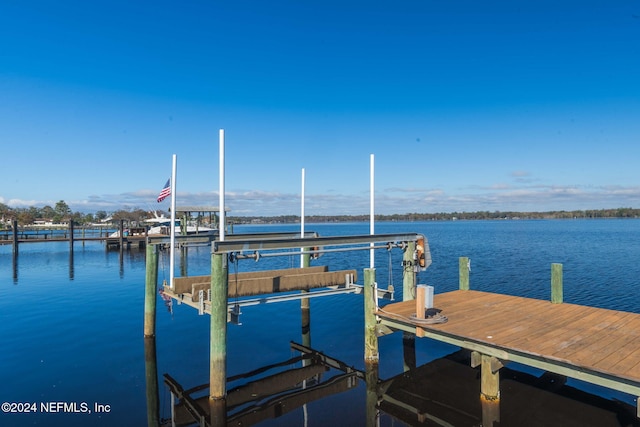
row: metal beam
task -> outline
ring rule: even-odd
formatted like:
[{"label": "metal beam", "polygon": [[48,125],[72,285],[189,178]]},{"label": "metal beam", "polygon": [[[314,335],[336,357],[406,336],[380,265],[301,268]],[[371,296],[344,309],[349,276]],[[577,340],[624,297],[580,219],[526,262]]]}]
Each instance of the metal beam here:
[{"label": "metal beam", "polygon": [[[232,234],[226,235],[225,239],[229,241],[242,240],[275,239],[298,239],[301,233],[297,232],[274,232],[272,233],[254,233]],[[179,243],[209,243],[214,241],[219,235],[175,235],[175,241]],[[170,244],[170,236],[155,236],[148,236],[148,244]],[[305,238],[312,238],[318,236],[317,232],[305,232]]]},{"label": "metal beam", "polygon": [[378,242],[402,242],[415,241],[425,236],[415,233],[406,233],[404,234],[355,235],[349,236],[341,236],[288,239],[252,239],[228,241],[217,241],[212,243],[212,253],[217,253],[249,251],[284,249],[294,249],[304,247],[316,247],[350,245],[360,245]]}]

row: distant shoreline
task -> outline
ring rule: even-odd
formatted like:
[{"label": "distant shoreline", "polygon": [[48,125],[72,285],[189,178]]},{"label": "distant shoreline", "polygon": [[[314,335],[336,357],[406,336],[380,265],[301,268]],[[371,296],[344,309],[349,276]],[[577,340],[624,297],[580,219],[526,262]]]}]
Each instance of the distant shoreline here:
[{"label": "distant shoreline", "polygon": [[[640,209],[630,208],[613,208],[609,209],[595,209],[585,210],[533,212],[499,211],[452,212],[432,213],[412,213],[384,215],[380,214],[375,215],[375,221],[384,222],[415,222],[438,221],[473,220],[517,220],[548,219],[595,219],[612,218],[629,219],[640,218]],[[64,204],[64,212],[56,212],[52,208],[39,210],[35,209],[12,211],[0,203],[0,229],[4,230],[11,227],[11,221],[17,219],[20,227],[35,227],[34,222],[45,220],[54,222],[48,228],[68,227],[69,217],[73,218],[73,223],[78,226],[97,226],[98,222],[109,216],[106,212],[100,211],[95,214],[89,214],[71,213],[62,200],[58,204]],[[240,216],[226,215],[226,222],[240,225],[251,224],[294,224],[302,222],[299,215],[249,216]],[[312,223],[332,223],[369,222],[370,218],[369,213],[360,215],[305,215],[305,222]],[[122,211],[117,211],[111,214],[113,221],[125,220],[127,222],[144,222],[148,217],[149,213],[139,208],[134,210]],[[104,224],[104,228],[114,225]]]},{"label": "distant shoreline", "polygon": [[[439,213],[417,213],[382,215],[375,215],[375,220],[382,222],[452,221],[457,220],[519,220],[542,219],[592,219],[615,218],[627,219],[640,218],[640,209],[628,208],[617,208],[615,209],[587,210],[561,211],[532,212],[496,211],[492,212],[486,211]],[[227,221],[240,224],[300,223],[300,216],[294,215],[282,215],[280,216],[227,216]],[[369,215],[329,215],[323,216],[311,215],[305,217],[305,222],[314,223],[369,222]]]}]

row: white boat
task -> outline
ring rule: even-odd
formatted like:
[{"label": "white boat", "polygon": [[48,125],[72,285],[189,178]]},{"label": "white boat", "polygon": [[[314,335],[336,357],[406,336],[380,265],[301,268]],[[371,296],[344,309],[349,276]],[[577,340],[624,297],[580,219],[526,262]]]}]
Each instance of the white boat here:
[{"label": "white boat", "polygon": [[[167,218],[163,215],[145,220],[147,227],[135,227],[124,229],[124,237],[136,235],[170,235],[170,229],[171,219]],[[217,228],[212,228],[200,225],[196,223],[186,225],[186,235],[198,235],[200,236],[213,235],[217,232]],[[183,234],[183,230],[180,219],[175,219],[175,234],[179,235]],[[116,238],[120,236],[120,230],[118,230],[108,236]]]},{"label": "white boat", "polygon": [[[149,227],[148,232],[149,235],[170,235],[170,229],[171,219],[163,216],[152,218],[145,221],[146,222],[153,225]],[[218,230],[215,228],[206,227],[198,224],[191,224],[187,223],[186,228],[186,235],[213,235]],[[180,218],[175,220],[175,234],[180,235],[184,233]]]}]

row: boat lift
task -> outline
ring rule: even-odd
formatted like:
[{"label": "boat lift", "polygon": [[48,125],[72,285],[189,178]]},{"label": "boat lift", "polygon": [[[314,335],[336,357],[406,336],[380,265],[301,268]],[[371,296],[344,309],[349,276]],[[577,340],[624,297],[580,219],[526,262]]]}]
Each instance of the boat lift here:
[{"label": "boat lift", "polygon": [[[389,250],[399,248],[406,251],[410,243],[415,243],[415,252],[404,256],[414,261],[415,271],[426,269],[431,263],[431,257],[426,237],[417,233],[318,237],[316,233],[306,233],[301,239],[299,233],[275,233],[270,235],[246,235],[236,234],[227,236],[227,240],[222,241],[216,240],[211,241],[211,255],[226,255],[225,259],[229,262],[236,262],[242,259],[252,259],[258,262],[261,258],[298,255],[316,258],[325,253],[342,252],[362,250]],[[327,267],[322,266],[305,268],[236,273],[227,273],[228,290],[227,311],[227,321],[238,324],[242,307],[298,300],[343,294],[361,294],[364,286],[357,284],[357,270],[329,271]],[[174,278],[174,288],[165,286],[162,292],[180,303],[185,303],[197,309],[200,314],[211,314],[211,276],[191,276]],[[391,284],[387,289],[376,288],[377,299],[394,300],[394,289]]]}]

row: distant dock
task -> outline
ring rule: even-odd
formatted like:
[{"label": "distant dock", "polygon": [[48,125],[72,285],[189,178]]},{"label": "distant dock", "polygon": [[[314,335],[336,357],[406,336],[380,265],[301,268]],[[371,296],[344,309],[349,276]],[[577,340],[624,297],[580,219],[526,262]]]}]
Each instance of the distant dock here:
[{"label": "distant dock", "polygon": [[84,227],[76,228],[72,223],[67,226],[49,227],[19,227],[15,220],[11,229],[0,231],[0,245],[13,245],[14,249],[14,253],[18,253],[18,245],[26,243],[65,242],[69,242],[71,249],[74,242],[81,242],[94,241],[105,242],[107,249],[112,248],[116,249],[120,248],[127,249],[133,246],[141,248],[145,246],[148,236],[144,227],[130,229],[133,230],[126,235],[113,237],[112,234],[119,229],[124,229],[122,221],[119,228],[114,226]]}]

